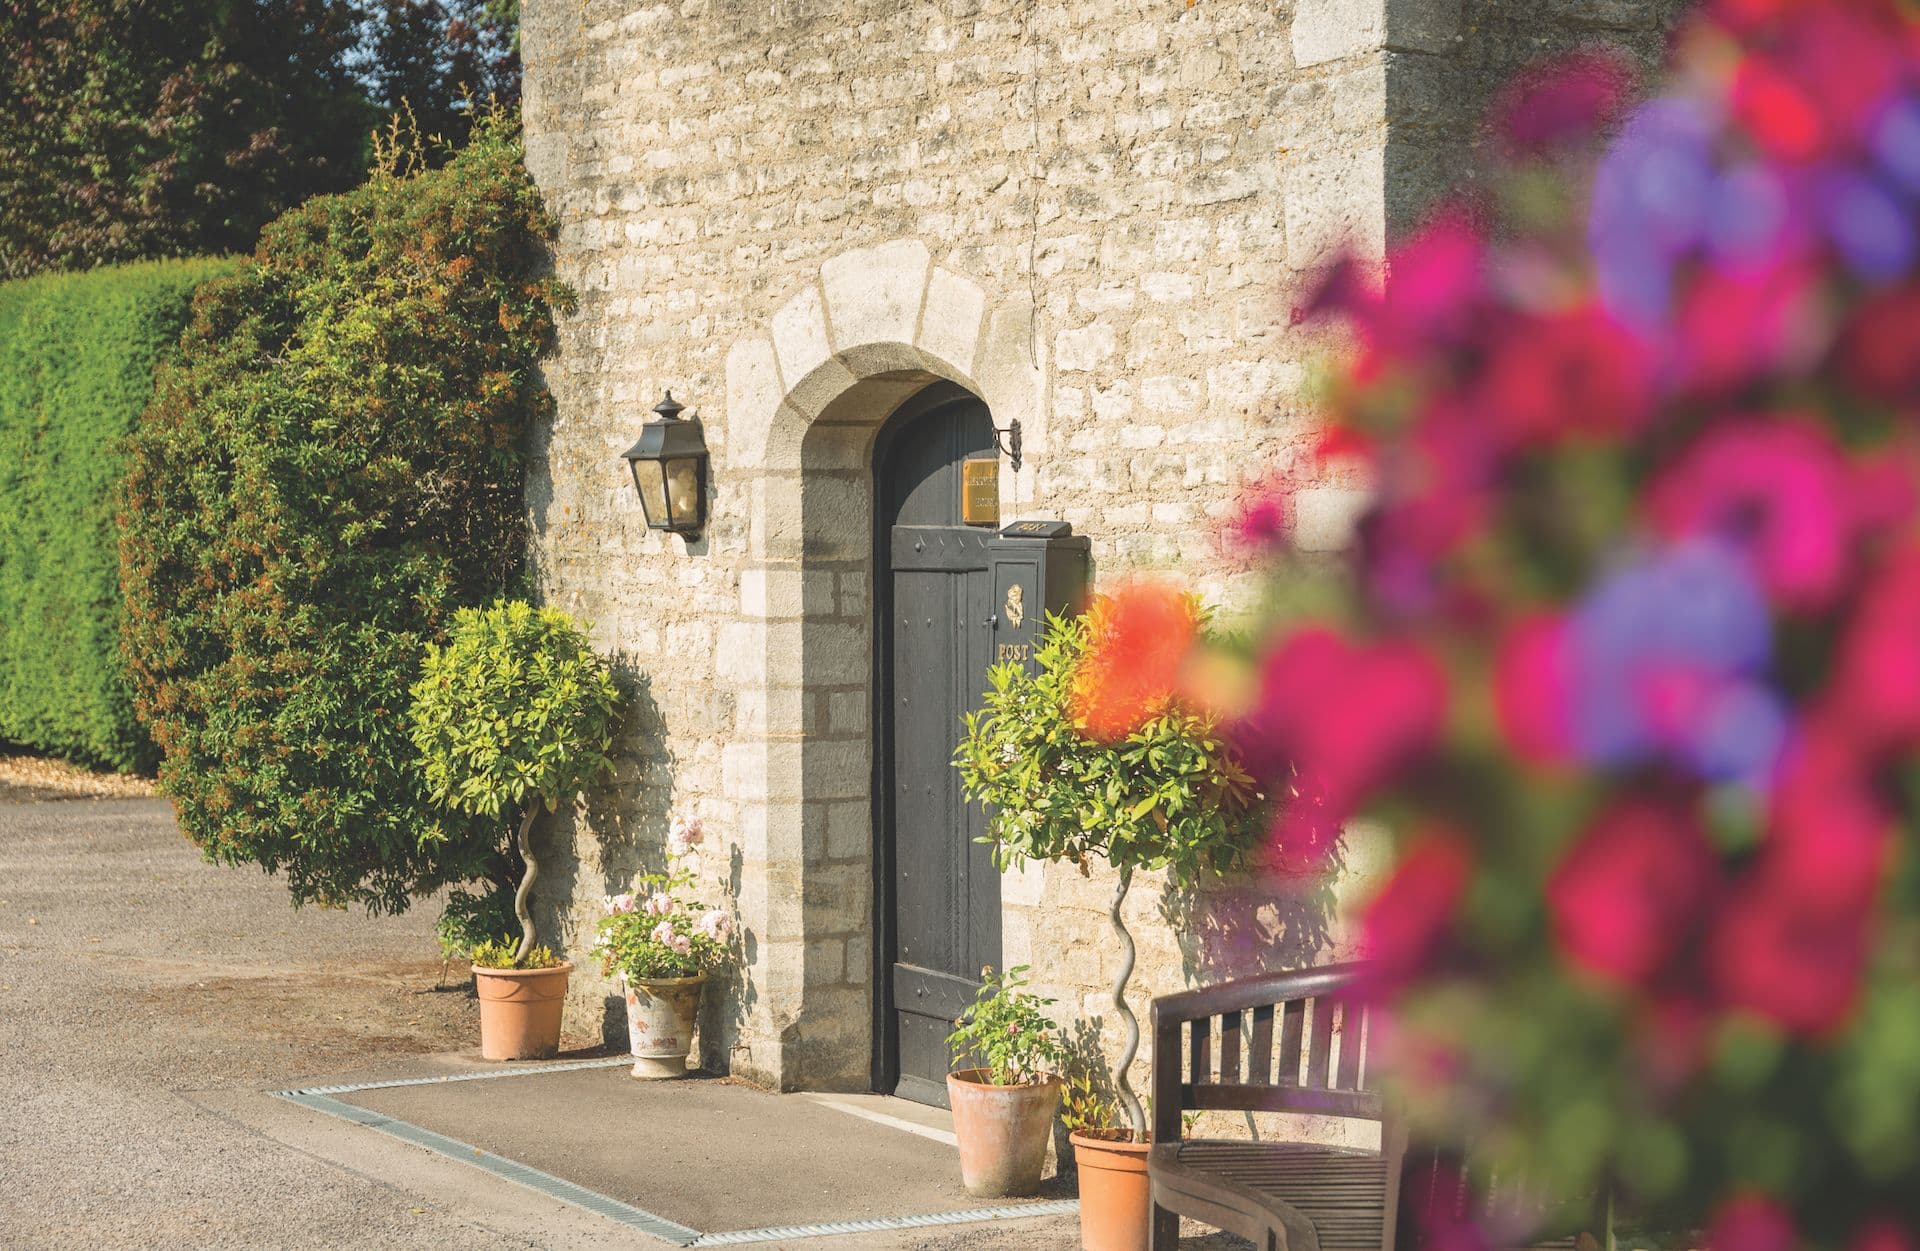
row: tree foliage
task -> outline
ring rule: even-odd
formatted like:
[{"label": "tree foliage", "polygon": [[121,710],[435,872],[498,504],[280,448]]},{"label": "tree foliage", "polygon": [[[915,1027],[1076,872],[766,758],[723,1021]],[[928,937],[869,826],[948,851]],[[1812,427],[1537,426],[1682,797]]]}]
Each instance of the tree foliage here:
[{"label": "tree foliage", "polygon": [[553,811],[613,767],[609,754],[620,699],[609,668],[568,613],[514,601],[458,612],[444,646],[428,646],[420,680],[412,687],[411,732],[433,800],[449,809],[490,818],[521,814],[534,803]]},{"label": "tree foliage", "polygon": [[489,100],[503,106],[517,105],[520,93],[518,46],[518,8],[516,0],[364,0],[360,51],[355,65],[376,104],[390,113],[407,113],[422,134],[461,142]]},{"label": "tree foliage", "polygon": [[1192,882],[1206,870],[1237,865],[1253,835],[1254,784],[1235,757],[1213,715],[1168,699],[1111,741],[1088,734],[1078,680],[1089,653],[1100,641],[1102,608],[1080,617],[1050,615],[1034,651],[1035,671],[1016,661],[992,666],[983,710],[967,716],[967,733],[955,760],[969,797],[987,806],[996,859],[1003,865],[1033,858],[1084,864],[1103,858],[1120,870],[1167,868],[1178,880]]},{"label": "tree foliage", "polygon": [[151,766],[153,747],[137,721],[118,655],[120,604],[117,583],[112,499],[122,464],[113,447],[132,430],[151,392],[155,362],[180,335],[196,285],[231,267],[226,260],[147,262],[72,275],[47,275],[0,285],[0,738],[84,762],[128,770]]},{"label": "tree foliage", "polygon": [[348,72],[346,58],[356,39],[354,13],[343,0],[15,0],[0,7],[0,31],[8,50],[0,69],[0,274],[8,276],[142,258],[245,251],[266,221],[309,196],[352,186],[366,169],[367,136],[378,117]]},{"label": "tree foliage", "polygon": [[518,136],[496,115],[441,170],[419,171],[388,152],[367,184],[347,194],[315,198],[268,227],[253,259],[200,291],[178,363],[165,367],[135,439],[119,514],[125,648],[139,711],[164,755],[159,774],[187,833],[214,859],[287,871],[294,898],[400,910],[413,895],[474,877],[507,878],[498,824],[434,806],[407,730],[408,694],[428,644],[443,636],[458,609],[491,601],[516,582],[522,565],[524,445],[529,426],[551,406],[534,370],[567,292],[546,271],[547,214],[521,165]]}]

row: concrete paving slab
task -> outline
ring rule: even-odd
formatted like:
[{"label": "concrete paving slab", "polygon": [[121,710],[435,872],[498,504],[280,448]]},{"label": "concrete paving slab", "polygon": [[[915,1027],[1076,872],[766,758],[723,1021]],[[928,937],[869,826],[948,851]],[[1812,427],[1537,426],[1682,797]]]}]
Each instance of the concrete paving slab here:
[{"label": "concrete paving slab", "polygon": [[[621,1068],[600,1068],[480,1081],[383,1088],[344,1093],[335,1097],[520,1162],[704,1233],[972,1210],[992,1204],[968,1195],[960,1184],[955,1152],[947,1143],[803,1096],[775,1095],[723,1079],[693,1078],[670,1082],[637,1082]],[[1054,1182],[1045,1198],[1072,1198],[1071,1192]]]}]

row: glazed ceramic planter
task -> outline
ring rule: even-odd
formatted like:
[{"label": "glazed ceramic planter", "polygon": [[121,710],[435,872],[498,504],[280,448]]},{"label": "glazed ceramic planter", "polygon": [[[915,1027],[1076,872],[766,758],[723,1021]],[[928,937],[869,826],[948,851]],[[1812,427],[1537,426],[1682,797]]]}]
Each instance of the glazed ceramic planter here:
[{"label": "glazed ceramic planter", "polygon": [[1147,1166],[1150,1143],[1098,1136],[1102,1131],[1077,1131],[1070,1135],[1077,1166],[1083,1251],[1148,1251],[1151,1216],[1151,1195]]},{"label": "glazed ceramic planter", "polygon": [[631,1054],[636,1058],[631,1075],[644,1079],[678,1078],[685,1075],[705,974],[688,978],[672,979],[624,979]]},{"label": "glazed ceramic planter", "polygon": [[949,1074],[947,1084],[958,1144],[963,1184],[971,1195],[990,1198],[1032,1195],[1038,1190],[1053,1118],[1058,1105],[1062,1084],[1056,1076],[1025,1085],[997,1086],[986,1082],[983,1068]]},{"label": "glazed ceramic planter", "polygon": [[481,1055],[490,1060],[547,1059],[558,1053],[565,993],[572,964],[565,962],[546,969],[494,969],[475,966],[472,970],[480,1006]]}]

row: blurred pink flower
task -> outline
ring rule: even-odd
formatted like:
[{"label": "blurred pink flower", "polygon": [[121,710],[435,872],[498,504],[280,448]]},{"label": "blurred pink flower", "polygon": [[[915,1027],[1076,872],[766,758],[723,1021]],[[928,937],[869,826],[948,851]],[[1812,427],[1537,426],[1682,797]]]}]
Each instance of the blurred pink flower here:
[{"label": "blurred pink flower", "polygon": [[1244,501],[1233,520],[1233,535],[1242,546],[1263,549],[1279,543],[1284,536],[1287,516],[1286,501],[1278,489],[1270,485],[1258,490]]},{"label": "blurred pink flower", "polygon": [[1769,1196],[1749,1192],[1724,1202],[1714,1215],[1706,1243],[1709,1251],[1794,1251],[1799,1244],[1798,1234],[1791,1214],[1783,1204]]},{"label": "blurred pink flower", "polygon": [[1351,643],[1325,628],[1311,627],[1292,634],[1265,654],[1254,711],[1235,728],[1235,744],[1254,771],[1271,779],[1297,774],[1301,802],[1288,806],[1276,828],[1282,852],[1298,854],[1324,842],[1328,822],[1337,828],[1378,785],[1435,741],[1444,719],[1447,693],[1444,675],[1435,661],[1410,640],[1387,640],[1370,644]]},{"label": "blurred pink flower", "polygon": [[1870,398],[1906,408],[1920,402],[1920,283],[1909,283],[1869,297],[1857,307],[1842,334],[1838,350],[1838,364],[1847,380]]},{"label": "blurred pink flower", "polygon": [[1501,729],[1513,751],[1532,764],[1545,765],[1564,763],[1572,757],[1569,715],[1570,689],[1567,666],[1567,629],[1565,617],[1542,613],[1523,619],[1506,633],[1498,646],[1494,682],[1495,705]]},{"label": "blurred pink flower", "polygon": [[1914,1251],[1914,1242],[1896,1220],[1889,1218],[1880,1218],[1866,1222],[1856,1233],[1850,1244],[1850,1251]]},{"label": "blurred pink flower", "polygon": [[1423,834],[1404,851],[1386,883],[1367,905],[1362,915],[1362,947],[1376,969],[1374,992],[1387,995],[1428,967],[1438,952],[1472,874],[1472,857],[1465,843],[1450,831],[1431,830]]},{"label": "blurred pink flower", "polygon": [[663,893],[654,893],[645,901],[644,910],[648,916],[668,916],[677,911],[678,903],[670,896]]},{"label": "blurred pink flower", "polygon": [[1562,312],[1526,318],[1498,337],[1480,392],[1486,419],[1516,446],[1574,436],[1616,435],[1638,429],[1647,418],[1653,398],[1651,360],[1643,343],[1596,306],[1586,305]]},{"label": "blurred pink flower", "polygon": [[1835,701],[1834,712],[1866,748],[1901,747],[1920,743],[1920,617],[1920,547],[1910,547],[1897,554],[1873,577],[1840,641],[1830,689]]},{"label": "blurred pink flower", "polygon": [[720,909],[710,909],[702,914],[697,924],[700,932],[704,935],[717,941],[725,941],[732,932],[732,917]]},{"label": "blurred pink flower", "polygon": [[676,936],[673,925],[667,921],[662,921],[652,930],[651,937],[654,942],[665,945],[671,945]]},{"label": "blurred pink flower", "polygon": [[1841,909],[1866,909],[1876,898],[1892,852],[1894,821],[1874,793],[1865,755],[1829,718],[1815,715],[1788,751],[1773,798],[1769,832],[1761,863],[1761,870],[1793,883],[1795,892],[1820,904]]},{"label": "blurred pink flower", "polygon": [[1809,894],[1785,876],[1762,871],[1737,885],[1716,921],[1711,954],[1715,986],[1727,1008],[1748,1011],[1790,1033],[1817,1037],[1832,1034],[1849,1021],[1858,997],[1867,952],[1869,915],[1859,907],[1837,907]]},{"label": "blurred pink flower", "polygon": [[1490,109],[1490,128],[1511,152],[1542,154],[1569,142],[1587,139],[1616,115],[1627,99],[1635,78],[1632,66],[1620,55],[1606,50],[1592,50],[1540,61],[1522,71],[1502,90]]},{"label": "blurred pink flower", "polygon": [[1803,365],[1824,346],[1829,332],[1814,269],[1809,265],[1776,256],[1773,263],[1752,267],[1703,267],[1681,293],[1671,348],[1674,379],[1692,391],[1720,394],[1760,378],[1787,373]]},{"label": "blurred pink flower", "polygon": [[606,901],[606,906],[609,913],[616,915],[630,913],[636,911],[636,902],[634,896],[630,893],[624,893],[619,895],[608,897]]},{"label": "blurred pink flower", "polygon": [[1759,581],[1771,596],[1790,609],[1819,610],[1841,593],[1849,574],[1854,525],[1850,502],[1850,468],[1833,439],[1807,419],[1732,418],[1712,428],[1656,479],[1648,496],[1648,510],[1654,527],[1667,538],[1714,537],[1745,556]]},{"label": "blurred pink flower", "polygon": [[666,941],[668,946],[677,954],[683,956],[689,955],[692,950],[692,943],[689,936],[683,934],[673,933]]},{"label": "blurred pink flower", "polygon": [[1714,888],[1716,860],[1693,815],[1649,802],[1628,802],[1603,813],[1580,837],[1547,882],[1547,898],[1559,947],[1572,964],[1607,981],[1630,985],[1646,984],[1681,949]]}]

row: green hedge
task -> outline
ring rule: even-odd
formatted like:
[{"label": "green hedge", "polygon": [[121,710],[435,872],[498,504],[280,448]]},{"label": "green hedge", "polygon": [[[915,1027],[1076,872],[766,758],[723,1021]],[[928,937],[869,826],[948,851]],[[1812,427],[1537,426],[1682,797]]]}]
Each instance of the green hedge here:
[{"label": "green hedge", "polygon": [[227,260],[197,259],[132,264],[0,284],[0,738],[88,763],[133,770],[152,766],[154,748],[136,720],[118,652],[120,614],[113,526],[113,493],[125,463],[118,444],[132,429],[152,390],[155,363],[182,332],[195,286],[231,267]]},{"label": "green hedge", "polygon": [[449,882],[513,879],[499,823],[435,809],[408,730],[409,693],[428,645],[442,636],[460,607],[487,603],[519,584],[525,556],[524,479],[529,433],[551,406],[536,371],[567,293],[551,276],[544,242],[551,225],[507,120],[494,116],[439,170],[393,152],[362,188],[310,200],[266,228],[254,257],[200,291],[178,357],[163,367],[131,448],[120,516],[125,646],[138,709],[163,753],[159,776],[185,830],[211,858],[286,872],[294,899],[395,910]]}]

